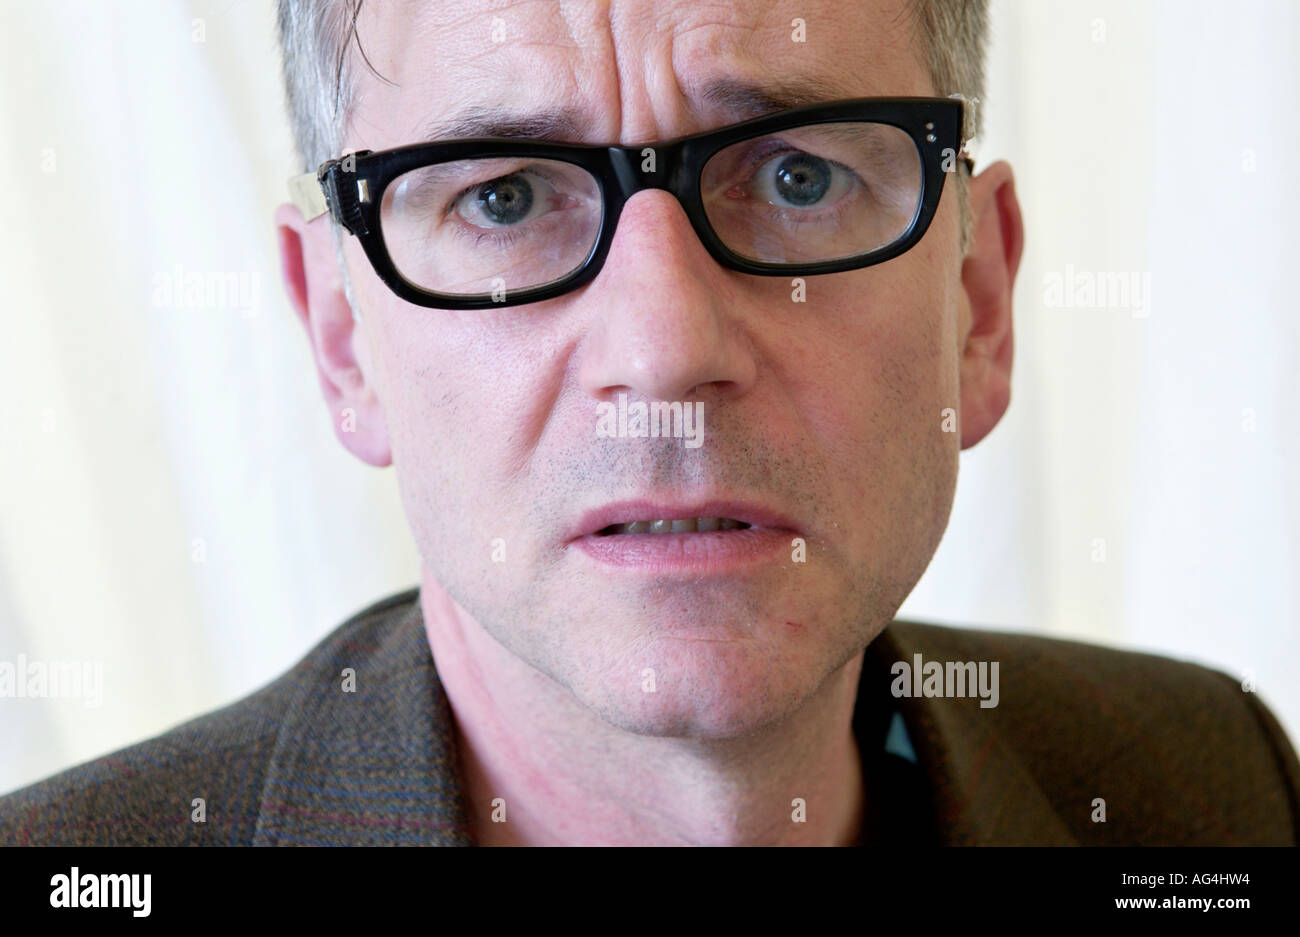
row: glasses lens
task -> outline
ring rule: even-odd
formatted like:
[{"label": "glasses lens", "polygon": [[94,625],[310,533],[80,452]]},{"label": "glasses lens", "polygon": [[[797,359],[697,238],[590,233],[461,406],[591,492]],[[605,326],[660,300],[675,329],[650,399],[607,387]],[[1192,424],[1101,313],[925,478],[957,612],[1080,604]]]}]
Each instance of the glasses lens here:
[{"label": "glasses lens", "polygon": [[730,145],[710,158],[701,175],[701,192],[706,215],[717,236],[735,253],[754,261],[769,263],[813,263],[852,257],[884,248],[906,236],[919,210],[922,193],[922,166],[915,144],[907,132],[886,123],[842,122],[803,126]]},{"label": "glasses lens", "polygon": [[440,163],[401,174],[385,190],[381,210],[382,233],[391,259],[404,278],[423,289],[455,296],[491,295],[500,288],[511,291],[538,287],[563,278],[581,266],[596,244],[602,221],[602,195],[596,179],[582,167],[559,161],[522,158],[482,158]]}]

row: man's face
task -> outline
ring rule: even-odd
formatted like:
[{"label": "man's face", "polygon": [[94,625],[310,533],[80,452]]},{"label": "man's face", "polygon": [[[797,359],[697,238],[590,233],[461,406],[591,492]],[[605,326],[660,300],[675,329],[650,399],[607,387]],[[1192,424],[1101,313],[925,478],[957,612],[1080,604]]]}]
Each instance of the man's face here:
[{"label": "man's face", "polygon": [[[807,279],[804,303],[788,278],[751,276],[723,269],[707,253],[671,194],[645,191],[628,202],[601,275],[578,292],[538,304],[465,312],[420,308],[397,299],[375,275],[353,238],[346,253],[362,318],[355,341],[373,403],[359,418],[381,420],[416,543],[432,576],[500,645],[570,690],[576,699],[615,726],[637,733],[711,738],[741,735],[773,723],[796,709],[882,630],[927,566],[948,521],[957,470],[960,434],[941,430],[944,408],[960,408],[959,367],[967,310],[961,286],[957,189],[950,178],[936,218],[920,243],[902,256],[867,269]],[[728,77],[761,83],[809,77],[839,89],[839,97],[934,95],[905,3],[809,0],[799,6],[807,41],[794,42],[790,7],[771,3],[683,0],[553,3],[367,4],[358,23],[361,43],[384,83],[362,68],[345,150],[387,148],[425,140],[421,127],[470,107],[539,112],[573,106],[585,117],[575,142],[641,144],[714,129],[747,116],[707,109],[691,95],[714,78]],[[667,509],[717,500],[736,503],[725,515],[761,508],[778,517],[747,531],[669,534],[673,543],[596,542],[589,512],[629,499],[658,503],[615,518],[629,523],[676,516]],[[621,395],[633,401],[702,401],[704,445],[691,449],[679,438],[600,438],[597,406]]]}]

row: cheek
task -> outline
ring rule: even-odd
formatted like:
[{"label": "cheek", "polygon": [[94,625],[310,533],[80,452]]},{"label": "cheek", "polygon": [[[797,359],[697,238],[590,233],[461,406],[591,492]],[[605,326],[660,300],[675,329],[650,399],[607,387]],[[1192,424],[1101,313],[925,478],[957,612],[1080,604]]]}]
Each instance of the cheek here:
[{"label": "cheek", "polygon": [[816,430],[833,462],[828,475],[837,482],[836,503],[845,505],[852,524],[845,546],[887,577],[909,586],[926,566],[946,527],[956,481],[959,445],[957,358],[953,335],[955,312],[950,295],[932,285],[927,292],[902,287],[874,292],[868,300],[864,291],[846,295],[842,307],[860,310],[853,322],[840,319],[826,346],[830,367],[820,383],[824,397],[811,410],[823,424]]},{"label": "cheek", "polygon": [[492,435],[491,427],[477,427],[474,416],[492,412],[482,392],[467,376],[476,372],[464,359],[464,350],[457,348],[453,330],[433,319],[442,311],[399,304],[377,308],[373,303],[364,307],[367,327],[372,332],[376,367],[375,391],[382,405],[399,490],[412,533],[422,555],[432,564],[441,565],[444,557],[467,552],[480,552],[489,563],[492,538],[507,534],[489,529],[477,507],[479,475],[465,470]]},{"label": "cheek", "polygon": [[861,459],[864,448],[880,454],[928,451],[941,427],[943,408],[957,408],[959,385],[951,298],[942,289],[931,288],[926,292],[888,282],[845,294],[834,304],[845,313],[822,321],[821,355],[815,382],[806,386],[821,396],[808,410],[819,415],[848,445],[839,452],[844,458]]},{"label": "cheek", "polygon": [[397,304],[375,316],[375,357],[383,361],[375,389],[382,402],[401,497],[419,550],[435,575],[453,592],[463,592],[486,577],[497,583],[535,550],[535,507],[528,497],[529,456],[546,429],[548,408],[554,403],[554,381],[564,350],[554,337],[535,326],[526,333],[506,319],[494,320],[492,312],[459,313]]}]

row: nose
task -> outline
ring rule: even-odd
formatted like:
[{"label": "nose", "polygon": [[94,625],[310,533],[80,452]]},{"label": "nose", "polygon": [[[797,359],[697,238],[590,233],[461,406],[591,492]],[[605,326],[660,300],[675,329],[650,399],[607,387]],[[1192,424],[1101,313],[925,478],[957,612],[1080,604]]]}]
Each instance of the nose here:
[{"label": "nose", "polygon": [[584,290],[580,302],[591,305],[591,326],[581,346],[579,380],[586,393],[604,400],[621,391],[648,400],[683,401],[707,394],[716,400],[744,394],[754,382],[757,366],[742,324],[734,275],[721,267],[704,248],[677,199],[665,190],[648,190],[635,194],[623,207],[613,242],[601,272]]}]

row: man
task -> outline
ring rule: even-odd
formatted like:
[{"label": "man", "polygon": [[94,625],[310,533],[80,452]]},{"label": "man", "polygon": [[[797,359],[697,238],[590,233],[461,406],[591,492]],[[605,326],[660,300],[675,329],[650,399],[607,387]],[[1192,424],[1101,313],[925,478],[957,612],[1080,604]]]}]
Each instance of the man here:
[{"label": "man", "polygon": [[5,842],[434,844],[1295,843],[1300,767],[1269,710],[1224,675],[1188,664],[1064,642],[890,622],[930,561],[949,518],[960,450],[983,440],[1008,407],[1012,352],[1011,297],[1024,237],[1010,167],[997,162],[972,175],[961,145],[978,127],[986,5],[919,0],[800,4],[645,2],[422,5],[280,2],[291,111],[309,175],[277,214],[286,288],[307,332],[338,441],[367,464],[394,467],[423,567],[420,588],[377,603],[327,638],[292,672],[243,702],[0,800],[0,836]]}]

